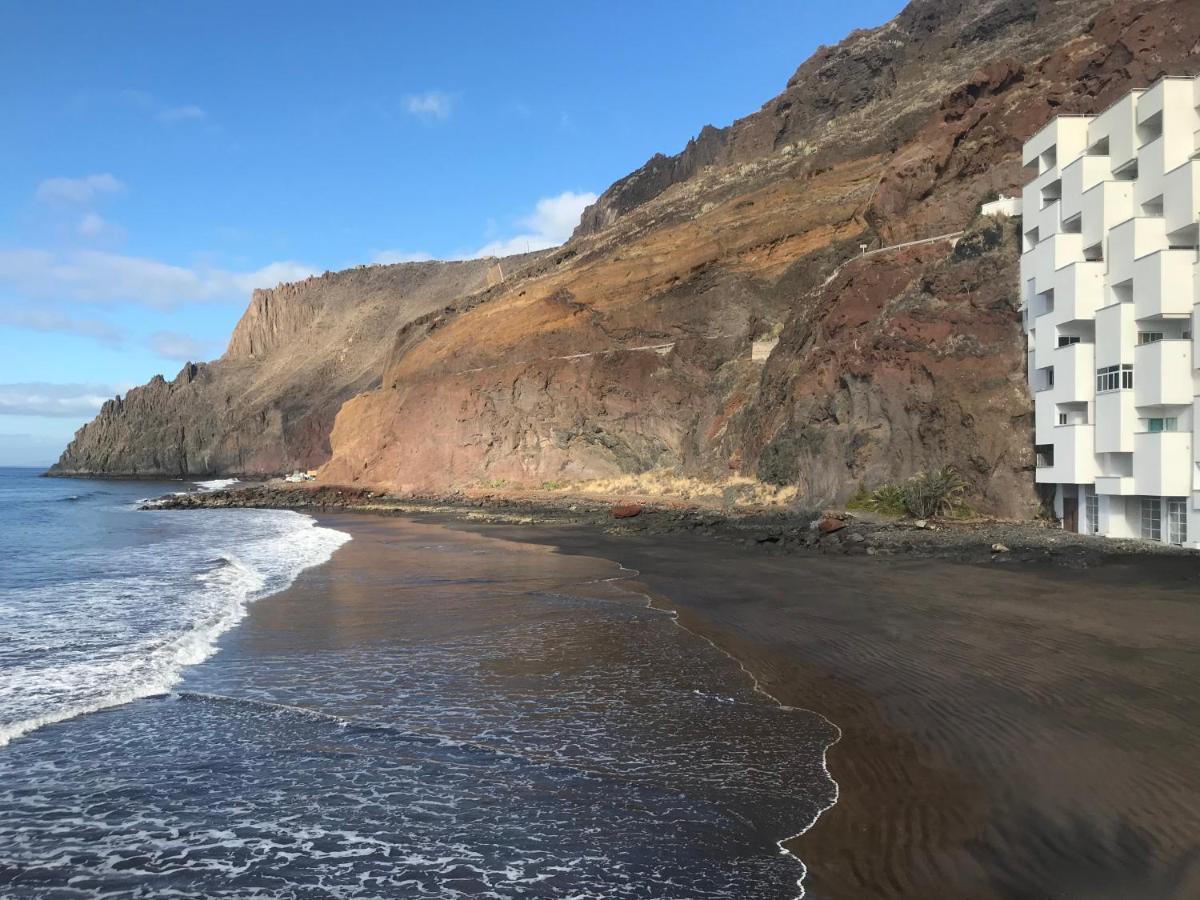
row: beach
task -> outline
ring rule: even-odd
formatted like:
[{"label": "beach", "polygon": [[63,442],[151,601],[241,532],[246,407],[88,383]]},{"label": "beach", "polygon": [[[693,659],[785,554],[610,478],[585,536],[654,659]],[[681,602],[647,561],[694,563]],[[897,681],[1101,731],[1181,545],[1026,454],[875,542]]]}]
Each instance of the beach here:
[{"label": "beach", "polygon": [[[839,731],[818,713],[784,707],[759,690],[734,659],[677,624],[671,611],[654,607],[633,574],[617,562],[401,518],[342,515],[307,521],[312,532],[353,536],[283,590],[257,597],[216,641],[212,655],[186,668],[164,689],[23,732],[0,751],[0,892],[3,896],[414,897],[796,898],[805,863],[779,843],[809,827],[837,796],[824,757]],[[129,512],[134,522],[251,524],[263,514],[246,511]],[[213,572],[248,566],[234,554]]]},{"label": "beach", "polygon": [[906,897],[1001,898],[1185,898],[1200,895],[1200,759],[1194,750],[1200,740],[1200,571],[1194,558],[1131,560],[1079,571],[1057,566],[967,565],[945,561],[764,555],[743,545],[688,535],[642,537],[580,530],[470,525],[514,540],[545,542],[561,552],[615,558],[636,570],[659,604],[679,610],[681,623],[735,655],[780,702],[816,710],[840,727],[841,739],[829,752],[829,767],[839,786],[839,802],[791,846],[810,865],[806,886],[812,898]]},{"label": "beach", "polygon": [[[651,511],[626,521],[430,506],[376,513],[308,508],[319,531],[352,538],[281,591],[261,598],[170,691],[36,729],[0,754],[1,885],[15,897],[144,886],[221,896],[421,896],[620,896],[654,898],[978,898],[1191,898],[1199,894],[1200,768],[1194,749],[1200,739],[1200,568],[1191,553],[1106,552],[1103,542],[1058,544],[1044,533],[999,555],[961,536],[867,533],[879,557],[838,533],[815,543],[756,540],[763,529],[708,517],[701,526],[656,527]],[[236,494],[176,497],[184,508],[134,516],[237,517]]]}]

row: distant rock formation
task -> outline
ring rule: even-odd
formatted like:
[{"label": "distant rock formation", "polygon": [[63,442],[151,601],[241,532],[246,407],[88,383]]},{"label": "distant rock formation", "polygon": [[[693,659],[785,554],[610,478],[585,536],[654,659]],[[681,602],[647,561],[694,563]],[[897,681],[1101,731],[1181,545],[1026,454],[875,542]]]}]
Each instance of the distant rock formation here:
[{"label": "distant rock formation", "polygon": [[212,363],[189,363],[169,383],[160,376],[105,404],[95,420],[81,428],[50,474],[160,476],[266,475],[318,467],[330,457],[329,433],[338,410],[345,399],[376,386],[398,329],[409,321],[484,287],[494,259],[447,263],[428,262],[362,267],[254,292],[251,303],[234,330],[224,357]]}]

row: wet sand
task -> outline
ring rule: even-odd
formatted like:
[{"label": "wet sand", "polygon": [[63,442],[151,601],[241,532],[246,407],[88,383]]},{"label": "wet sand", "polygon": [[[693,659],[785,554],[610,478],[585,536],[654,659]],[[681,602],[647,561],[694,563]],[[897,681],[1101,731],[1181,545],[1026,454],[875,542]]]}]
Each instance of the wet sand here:
[{"label": "wet sand", "polygon": [[829,768],[841,787],[839,801],[793,847],[809,866],[809,898],[877,898],[1196,898],[1200,894],[1200,566],[1192,560],[1134,562],[1086,570],[858,558],[778,557],[697,536],[618,536],[587,529],[458,525],[515,541],[550,544],[565,553],[606,558],[640,570],[639,580],[664,604],[678,608],[683,623],[739,658],[781,702],[819,711],[843,729],[843,738],[829,753]]}]

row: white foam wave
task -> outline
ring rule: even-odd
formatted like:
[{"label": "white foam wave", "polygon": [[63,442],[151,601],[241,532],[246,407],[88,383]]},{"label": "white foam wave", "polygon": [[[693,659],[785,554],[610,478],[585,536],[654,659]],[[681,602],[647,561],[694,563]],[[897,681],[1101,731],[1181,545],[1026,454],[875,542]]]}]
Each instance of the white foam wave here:
[{"label": "white foam wave", "polygon": [[207,492],[222,490],[240,483],[240,480],[236,478],[227,478],[225,479],[218,479],[194,482],[202,491]]},{"label": "white foam wave", "polygon": [[287,511],[222,510],[187,513],[158,512],[167,527],[182,525],[174,539],[125,555],[125,576],[84,579],[65,585],[25,590],[13,605],[20,613],[9,623],[23,644],[0,670],[0,747],[38,727],[171,690],[186,668],[212,656],[218,638],[244,617],[250,602],[288,587],[303,570],[325,562],[350,536],[334,529],[317,526],[310,517]]}]

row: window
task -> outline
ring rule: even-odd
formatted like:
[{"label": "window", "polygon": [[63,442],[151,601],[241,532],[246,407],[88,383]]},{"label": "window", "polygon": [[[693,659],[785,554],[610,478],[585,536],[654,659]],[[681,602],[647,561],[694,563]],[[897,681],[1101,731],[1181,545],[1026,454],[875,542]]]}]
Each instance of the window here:
[{"label": "window", "polygon": [[1058,423],[1061,427],[1068,424],[1068,415],[1065,413],[1058,413]]},{"label": "window", "polygon": [[1037,468],[1048,468],[1054,466],[1054,444],[1047,445],[1038,445],[1035,447],[1036,461]]},{"label": "window", "polygon": [[1178,430],[1178,420],[1174,417],[1165,417],[1163,418],[1151,418],[1147,419],[1147,431],[1151,433],[1174,432]]},{"label": "window", "polygon": [[1054,367],[1051,366],[1046,368],[1046,382],[1047,388],[1053,388],[1055,383],[1054,371]]},{"label": "window", "polygon": [[1096,390],[1098,392],[1133,389],[1133,366],[1128,364],[1104,367],[1097,370]]},{"label": "window", "polygon": [[1099,499],[1097,495],[1093,493],[1086,496],[1085,503],[1085,515],[1086,533],[1093,534],[1099,534]]},{"label": "window", "polygon": [[1150,498],[1146,497],[1141,500],[1141,537],[1146,540],[1161,541],[1161,500],[1157,498]]},{"label": "window", "polygon": [[1183,498],[1168,498],[1168,541],[1173,544],[1184,544],[1187,540],[1187,501]]},{"label": "window", "polygon": [[1058,347],[1064,347],[1080,343],[1081,339],[1079,336],[1059,336],[1058,341]]},{"label": "window", "polygon": [[1164,339],[1164,334],[1160,332],[1138,332],[1137,342],[1139,345],[1160,342]]}]

